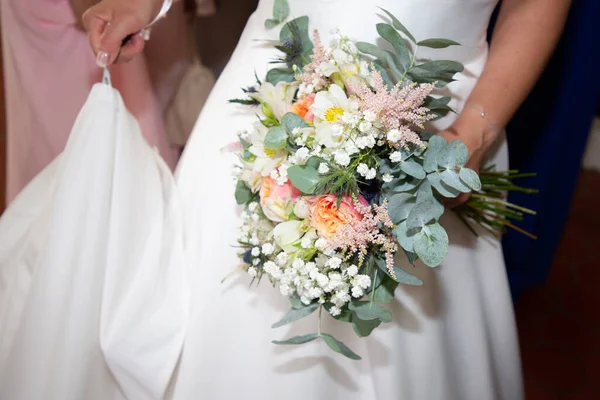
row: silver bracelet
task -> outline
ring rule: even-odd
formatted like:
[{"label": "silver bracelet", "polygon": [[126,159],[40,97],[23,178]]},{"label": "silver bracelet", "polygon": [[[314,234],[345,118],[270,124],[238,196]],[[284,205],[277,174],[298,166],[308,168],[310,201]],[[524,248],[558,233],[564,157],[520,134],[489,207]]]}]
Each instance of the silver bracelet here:
[{"label": "silver bracelet", "polygon": [[496,134],[501,130],[497,124],[492,121],[486,111],[481,107],[471,103],[467,103],[466,105],[465,103],[465,108],[470,108],[475,110],[479,113],[482,118],[486,120],[490,127],[490,133],[495,135]]}]

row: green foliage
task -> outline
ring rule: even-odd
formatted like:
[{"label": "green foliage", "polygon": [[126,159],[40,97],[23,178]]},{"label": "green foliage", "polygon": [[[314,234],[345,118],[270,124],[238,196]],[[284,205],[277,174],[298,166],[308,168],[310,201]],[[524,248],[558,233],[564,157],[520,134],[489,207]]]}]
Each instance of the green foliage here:
[{"label": "green foliage", "polygon": [[[391,44],[393,51],[387,51],[373,44],[362,42],[357,43],[358,50],[362,53],[374,57],[374,66],[381,73],[384,80],[388,86],[392,86],[399,82],[404,83],[405,79],[415,83],[434,83],[438,87],[443,87],[454,80],[454,74],[464,71],[462,64],[452,61],[445,60],[437,61],[430,61],[420,64],[416,64],[416,52],[419,46],[437,49],[460,45],[456,42],[448,39],[434,38],[417,41],[410,31],[389,11],[382,9],[390,19],[393,24],[383,23],[377,24],[378,35]],[[452,111],[446,104],[441,105],[437,108],[431,108],[432,112],[439,117],[443,116]],[[415,52],[413,54],[402,35],[415,44]]]},{"label": "green foliage", "polygon": [[325,175],[321,176],[314,191],[315,194],[323,194],[328,193],[335,194],[339,196],[349,196],[358,195],[359,191],[358,183],[356,175],[353,170],[341,168],[335,168],[334,166],[330,166],[331,171]]},{"label": "green foliage", "polygon": [[309,334],[300,336],[296,336],[286,340],[282,341],[272,341],[272,343],[279,345],[297,345],[307,343],[313,341],[318,338],[320,337],[320,335],[315,333],[316,334]]},{"label": "green foliage", "polygon": [[296,321],[305,317],[313,313],[320,305],[317,303],[313,303],[307,306],[299,308],[293,308],[286,313],[286,314],[281,320],[276,323],[272,325],[272,328],[278,328],[280,327]]},{"label": "green foliage", "polygon": [[418,42],[418,46],[427,47],[437,49],[445,48],[451,46],[460,46],[460,44],[452,40],[440,38],[430,38],[432,39],[428,39]]},{"label": "green foliage", "polygon": [[288,168],[287,173],[292,185],[305,194],[315,194],[316,189],[320,179],[318,171],[314,168],[306,165],[303,166],[299,165],[295,165]]},{"label": "green foliage", "polygon": [[391,312],[378,304],[365,301],[355,301],[350,303],[348,307],[359,319],[364,320],[379,320],[384,323],[388,323],[391,322]]},{"label": "green foliage", "polygon": [[359,360],[362,358],[356,354],[343,343],[334,338],[332,335],[323,333],[321,336],[326,343],[332,350],[345,356],[348,358],[355,360]]},{"label": "green foliage", "polygon": [[281,81],[286,82],[294,82],[295,78],[294,72],[292,68],[274,68],[269,70],[266,76],[266,81],[274,85]]},{"label": "green foliage", "polygon": [[416,40],[415,38],[393,14],[386,10],[382,8],[380,8],[381,10],[385,12],[392,21],[394,28],[399,31],[405,34],[413,43],[417,41]]},{"label": "green foliage", "polygon": [[448,246],[449,242],[447,234],[443,227],[437,223],[424,227],[415,240],[414,245],[415,252],[426,266],[435,267],[439,265],[445,257],[448,251]]},{"label": "green foliage", "polygon": [[265,29],[271,29],[275,27],[284,21],[289,15],[289,6],[287,0],[275,0],[273,10],[273,18],[265,20]]},{"label": "green foliage", "polygon": [[393,26],[383,23],[376,24],[378,34],[393,46],[395,53],[387,53],[388,57],[385,61],[388,61],[388,65],[398,68],[400,73],[401,74],[409,68],[411,60],[411,56],[404,40]]},{"label": "green foliage", "polygon": [[408,216],[413,207],[415,206],[417,198],[413,195],[409,193],[398,193],[388,198],[388,213],[391,219],[394,224],[398,224],[404,221]]},{"label": "green foliage", "polygon": [[362,337],[366,337],[370,335],[374,329],[381,325],[381,321],[377,319],[378,320],[362,320],[356,317],[352,318],[352,326],[357,336]]},{"label": "green foliage", "polygon": [[287,130],[284,125],[280,125],[272,128],[268,131],[265,137],[264,144],[265,148],[272,150],[278,150],[286,148],[288,136]]},{"label": "green foliage", "polygon": [[235,197],[237,204],[241,205],[246,204],[250,202],[254,196],[250,188],[242,181],[238,179],[236,186],[235,193]]}]

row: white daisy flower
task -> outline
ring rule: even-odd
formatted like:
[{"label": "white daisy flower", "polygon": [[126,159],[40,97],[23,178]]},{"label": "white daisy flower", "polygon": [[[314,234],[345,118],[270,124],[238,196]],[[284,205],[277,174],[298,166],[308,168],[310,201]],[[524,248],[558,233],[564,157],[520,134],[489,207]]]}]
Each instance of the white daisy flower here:
[{"label": "white daisy flower", "polygon": [[327,91],[322,91],[317,93],[313,104],[311,110],[315,116],[314,122],[316,130],[316,135],[318,142],[328,147],[337,147],[342,141],[339,129],[336,125],[342,121],[342,117],[346,114],[352,114],[356,113],[358,109],[357,101],[347,98],[345,91],[339,86],[333,83]]}]

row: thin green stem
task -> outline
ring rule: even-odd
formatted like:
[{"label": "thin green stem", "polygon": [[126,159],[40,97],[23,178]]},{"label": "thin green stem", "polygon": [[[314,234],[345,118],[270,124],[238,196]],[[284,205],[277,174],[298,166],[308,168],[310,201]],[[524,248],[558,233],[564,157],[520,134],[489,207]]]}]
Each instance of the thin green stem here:
[{"label": "thin green stem", "polygon": [[504,205],[518,210],[528,214],[535,215],[536,215],[536,212],[532,210],[522,207],[516,205],[501,199],[484,195],[478,194],[473,194],[472,197],[495,203],[503,204]]},{"label": "thin green stem", "polygon": [[321,336],[321,321],[323,305],[319,307],[318,322],[318,335]]},{"label": "thin green stem", "polygon": [[409,70],[413,67],[416,60],[416,57],[419,46],[417,45],[414,52],[409,66],[404,72],[399,81],[400,85],[402,84],[405,78],[408,71]]}]

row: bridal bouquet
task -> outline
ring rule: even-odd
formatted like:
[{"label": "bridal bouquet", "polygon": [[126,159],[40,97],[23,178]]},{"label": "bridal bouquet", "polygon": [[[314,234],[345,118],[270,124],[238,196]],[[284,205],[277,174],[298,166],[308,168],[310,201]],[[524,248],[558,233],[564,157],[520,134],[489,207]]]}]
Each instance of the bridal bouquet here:
[{"label": "bridal bouquet", "polygon": [[[419,64],[406,39],[418,47],[442,48],[459,44],[447,39],[417,40],[393,15],[384,10],[392,22],[377,24],[377,32],[389,45],[388,50],[365,42],[355,42],[337,32],[330,47],[323,46],[316,30],[310,39],[307,17],[301,17],[284,24],[276,47],[283,56],[273,61],[284,66],[269,70],[264,81],[244,90],[248,97],[234,102],[260,107],[259,122],[239,134],[239,142],[230,147],[238,152],[236,199],[244,208],[239,238],[243,268],[256,282],[266,277],[291,303],[291,309],[273,328],[280,327],[318,311],[319,321],[317,332],[273,343],[282,344],[301,344],[321,338],[333,350],[353,359],[361,358],[330,334],[320,331],[323,310],[338,321],[350,323],[358,336],[367,336],[381,324],[391,322],[392,315],[385,305],[391,302],[398,284],[422,285],[421,280],[395,264],[402,251],[413,265],[418,259],[431,268],[442,263],[448,249],[448,235],[438,220],[445,213],[444,198],[453,198],[462,193],[478,192],[460,215],[491,230],[496,230],[510,223],[506,217],[518,219],[522,213],[502,200],[502,192],[493,188],[512,189],[511,172],[490,172],[484,183],[475,171],[464,167],[469,156],[466,146],[460,141],[449,142],[425,130],[425,124],[451,112],[448,97],[431,97],[433,91],[450,83],[463,66],[455,61],[430,61]],[[269,28],[287,18],[285,2],[275,4],[274,18],[266,23]]]}]

